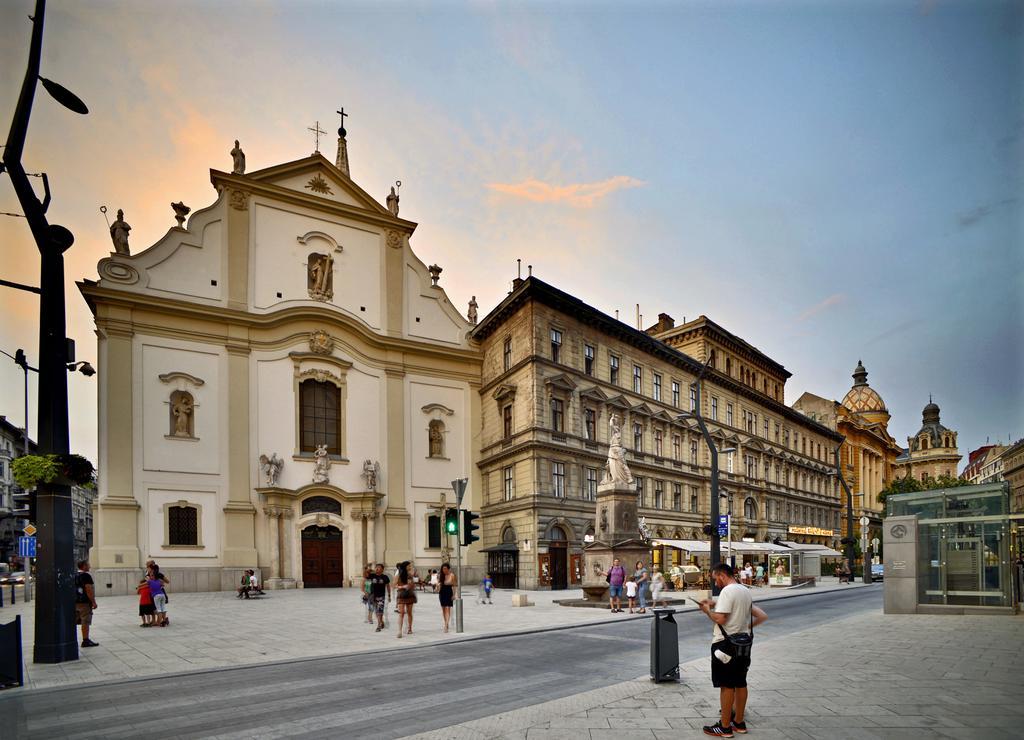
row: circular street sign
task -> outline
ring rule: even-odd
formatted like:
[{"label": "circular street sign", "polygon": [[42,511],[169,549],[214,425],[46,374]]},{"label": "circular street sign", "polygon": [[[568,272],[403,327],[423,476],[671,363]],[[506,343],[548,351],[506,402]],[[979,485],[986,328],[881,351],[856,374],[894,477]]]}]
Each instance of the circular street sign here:
[{"label": "circular street sign", "polygon": [[870,523],[870,522],[869,518],[865,516],[860,518],[860,523],[862,527],[867,527]]},{"label": "circular street sign", "polygon": [[23,532],[25,535],[30,537],[36,535],[37,529],[33,524],[29,523],[24,527]]}]

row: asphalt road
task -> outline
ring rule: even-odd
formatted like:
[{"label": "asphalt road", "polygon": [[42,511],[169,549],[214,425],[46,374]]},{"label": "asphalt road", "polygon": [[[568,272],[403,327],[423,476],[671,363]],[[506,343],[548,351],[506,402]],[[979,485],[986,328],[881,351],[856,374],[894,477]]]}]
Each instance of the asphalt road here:
[{"label": "asphalt road", "polygon": [[[634,679],[649,672],[650,618],[603,625],[344,656],[96,684],[63,689],[44,689],[0,697],[0,738],[130,738],[149,736],[165,738],[235,737],[248,738],[263,736],[397,738]],[[882,586],[869,589],[808,595],[765,603],[770,620],[757,630],[756,641],[761,642],[855,613],[881,609]],[[680,663],[707,655],[711,628],[705,616],[694,612],[678,614]]]}]

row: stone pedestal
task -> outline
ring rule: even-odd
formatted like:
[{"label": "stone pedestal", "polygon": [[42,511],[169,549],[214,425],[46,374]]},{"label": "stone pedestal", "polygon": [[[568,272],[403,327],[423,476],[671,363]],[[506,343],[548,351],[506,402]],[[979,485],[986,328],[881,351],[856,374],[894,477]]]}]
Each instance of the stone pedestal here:
[{"label": "stone pedestal", "polygon": [[625,482],[614,482],[600,485],[597,492],[595,519],[595,541],[584,547],[584,568],[582,584],[587,600],[596,601],[606,600],[608,596],[608,585],[602,573],[610,568],[614,559],[618,558],[623,568],[630,574],[637,560],[650,561],[650,546],[640,538],[637,513],[637,493],[635,487]]}]

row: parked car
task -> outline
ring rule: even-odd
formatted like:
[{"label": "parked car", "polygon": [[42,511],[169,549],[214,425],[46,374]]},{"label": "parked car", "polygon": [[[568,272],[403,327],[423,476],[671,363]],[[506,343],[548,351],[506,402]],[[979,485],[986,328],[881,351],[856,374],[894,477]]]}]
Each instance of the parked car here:
[{"label": "parked car", "polygon": [[884,580],[884,564],[871,564],[871,574],[872,582],[876,581],[880,581]]}]

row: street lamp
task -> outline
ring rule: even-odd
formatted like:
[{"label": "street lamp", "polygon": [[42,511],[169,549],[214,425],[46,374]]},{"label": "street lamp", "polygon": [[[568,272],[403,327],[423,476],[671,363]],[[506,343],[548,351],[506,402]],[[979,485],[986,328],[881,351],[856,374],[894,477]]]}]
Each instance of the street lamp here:
[{"label": "street lamp", "polygon": [[[47,178],[43,177],[44,200],[37,199],[21,160],[37,85],[41,80],[44,88],[60,104],[83,115],[89,111],[81,100],[62,86],[39,76],[46,0],[36,0],[27,68],[2,157],[3,169],[8,173],[40,254],[40,283],[38,288],[20,287],[40,294],[38,426],[37,446],[41,454],[69,454],[67,381],[66,365],[75,360],[67,355],[63,253],[74,244],[74,236],[66,227],[48,222],[46,214],[51,199]],[[74,604],[73,512],[69,485],[55,481],[38,485],[36,490],[39,550],[35,627],[34,662],[57,663],[78,658]]]},{"label": "street lamp", "polygon": [[850,577],[852,580],[855,560],[853,529],[853,496],[843,475],[841,468],[840,451],[845,439],[834,449],[835,471],[830,471],[828,475],[837,476],[843,489],[846,494],[847,534],[843,540]]}]

